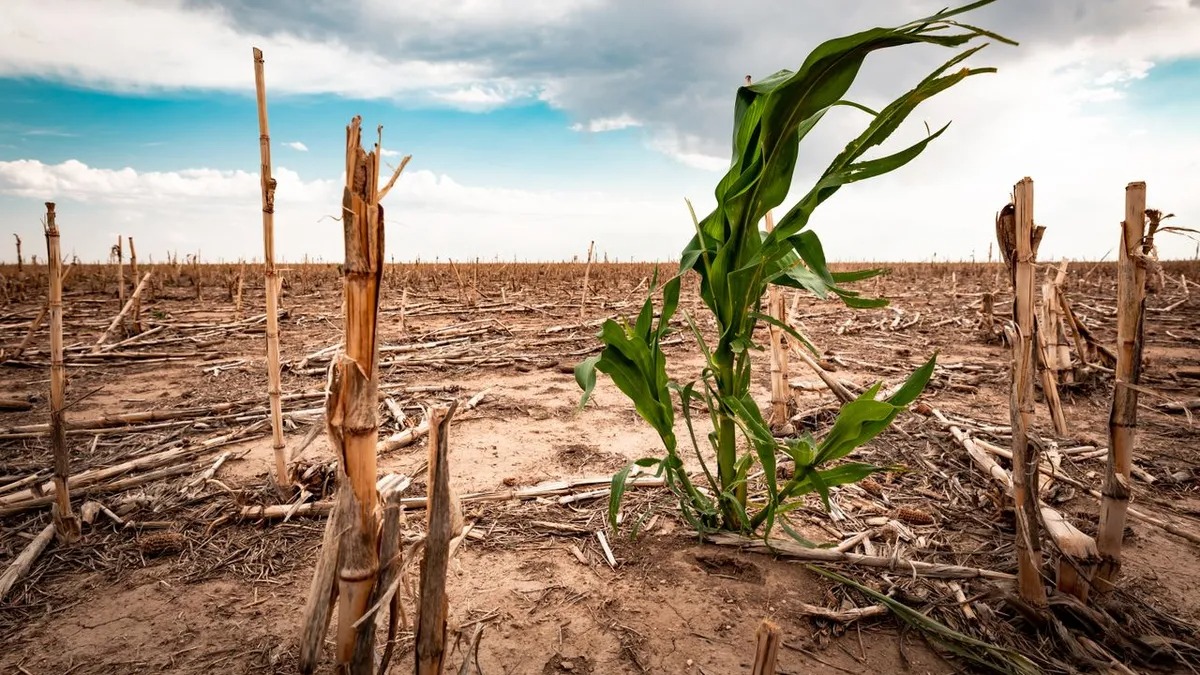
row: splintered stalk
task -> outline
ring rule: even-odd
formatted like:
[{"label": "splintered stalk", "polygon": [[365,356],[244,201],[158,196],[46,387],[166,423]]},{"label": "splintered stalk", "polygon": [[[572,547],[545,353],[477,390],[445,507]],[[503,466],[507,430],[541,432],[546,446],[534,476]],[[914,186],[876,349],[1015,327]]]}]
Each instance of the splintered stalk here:
[{"label": "splintered stalk", "polygon": [[123,264],[123,238],[119,234],[117,243],[112,249],[116,264],[116,269],[117,287],[119,304],[123,306],[125,302],[125,288]]},{"label": "splintered stalk", "polygon": [[344,315],[344,351],[334,362],[331,370],[326,407],[327,432],[332,448],[339,458],[339,485],[335,506],[330,516],[306,606],[302,627],[300,671],[313,672],[335,600],[339,604],[335,659],[340,669],[356,675],[374,673],[374,620],[359,621],[379,598],[380,550],[389,550],[380,544],[379,497],[376,485],[378,426],[378,314],[384,266],[384,216],[379,201],[380,153],[378,144],[370,154],[361,147],[361,117],[355,117],[347,128],[346,164],[342,214],[345,248],[343,271]]},{"label": "splintered stalk", "polygon": [[582,286],[580,309],[580,318],[582,319],[585,314],[588,292],[589,277],[594,254],[594,241],[590,241],[588,250],[584,276]]},{"label": "splintered stalk", "polygon": [[[284,443],[282,421],[281,385],[278,310],[279,306],[278,299],[279,288],[274,257],[273,217],[276,182],[271,175],[270,141],[266,95],[263,52],[257,48],[253,48],[260,141],[263,235],[264,239],[264,280],[266,299],[266,344],[268,375],[268,394],[270,406],[276,483],[281,492],[288,481],[286,449]],[[196,281],[198,298],[200,285],[198,275]]]},{"label": "splintered stalk", "polygon": [[415,639],[416,675],[441,675],[445,654],[446,630],[448,607],[445,585],[452,540],[457,534],[453,526],[455,506],[449,483],[448,440],[450,421],[456,406],[434,408],[430,413],[427,530],[424,555],[421,566],[420,595],[421,600]]},{"label": "splintered stalk", "polygon": [[1097,545],[1101,558],[1096,574],[1096,587],[1100,592],[1110,590],[1121,566],[1122,539],[1131,493],[1132,456],[1137,422],[1138,386],[1140,380],[1143,340],[1143,317],[1146,289],[1146,273],[1143,261],[1152,244],[1146,234],[1145,222],[1146,206],[1146,185],[1143,181],[1127,184],[1125,214],[1121,232],[1118,263],[1118,278],[1117,355],[1114,390],[1109,423],[1109,453],[1104,482]]},{"label": "splintered stalk", "polygon": [[[378,438],[377,398],[377,319],[384,247],[383,213],[378,204],[379,158],[374,152],[369,154],[361,148],[361,119],[356,117],[348,128],[346,178],[342,215],[345,235],[344,300],[345,352],[336,364],[327,410],[330,435],[340,440],[342,479],[351,489],[342,493],[348,526],[342,535],[338,583],[340,596],[337,641],[337,662],[345,664],[365,658],[370,666],[370,655],[355,654],[356,631],[352,626],[366,610],[378,574],[377,535],[376,445]],[[359,630],[375,630],[370,621]]]},{"label": "splintered stalk", "polygon": [[56,222],[55,204],[47,201],[45,229],[48,259],[51,372],[50,411],[51,442],[53,451],[55,499],[52,509],[55,530],[60,541],[70,543],[78,539],[80,532],[79,519],[72,513],[68,489],[69,457],[66,442],[66,423],[64,418],[66,375],[63,338],[62,277],[60,273],[60,237]]},{"label": "splintered stalk", "polygon": [[[129,258],[130,276],[131,280],[138,279],[138,266],[134,238],[128,236]],[[141,312],[141,299],[135,291],[132,320],[135,333],[142,333],[142,327],[140,318]]]},{"label": "splintered stalk", "polygon": [[1038,453],[1028,436],[1034,413],[1034,262],[1036,255],[1035,231],[1033,213],[1033,181],[1026,176],[1014,188],[1014,210],[1000,215],[1001,219],[1011,218],[1013,253],[1011,257],[1014,298],[1013,312],[1016,329],[1012,342],[1013,348],[1010,411],[1013,439],[1013,491],[1017,526],[1015,545],[1018,562],[1018,585],[1021,598],[1035,607],[1044,607],[1047,601],[1041,577],[1041,556],[1038,505]]}]

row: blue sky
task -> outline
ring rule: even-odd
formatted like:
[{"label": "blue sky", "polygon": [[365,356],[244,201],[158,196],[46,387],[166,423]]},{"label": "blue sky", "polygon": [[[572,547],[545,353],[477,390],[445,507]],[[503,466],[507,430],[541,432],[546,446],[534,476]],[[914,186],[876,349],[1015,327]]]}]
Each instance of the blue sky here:
[{"label": "blue sky", "polygon": [[[783,12],[779,2],[626,4],[612,0],[447,0],[420,4],[357,0],[334,12],[322,3],[296,0],[277,13],[256,0],[6,0],[0,7],[0,233],[18,232],[28,252],[40,251],[42,201],[58,201],[65,247],[87,261],[102,258],[117,234],[136,237],[141,255],[200,252],[209,259],[251,259],[261,253],[257,138],[250,46],[264,48],[278,201],[278,251],[284,259],[341,257],[338,223],[329,218],[339,202],[345,123],[359,113],[367,130],[382,123],[388,163],[410,152],[414,159],[389,200],[389,254],[397,258],[570,259],[596,240],[598,249],[620,258],[661,259],[674,255],[690,235],[684,197],[706,210],[726,160],[733,92],[741,76],[795,67],[819,40],[874,25],[898,23],[940,8],[939,2],[855,0],[830,13],[816,0]],[[1030,174],[1038,184],[1037,218],[1049,228],[1042,257],[1100,257],[1113,247],[1126,181],[1147,180],[1151,205],[1179,214],[1179,225],[1196,225],[1200,168],[1200,78],[1200,8],[1185,0],[1000,0],[971,19],[1021,41],[1019,48],[993,44],[969,63],[999,66],[1000,74],[974,78],[926,105],[896,141],[914,140],[930,125],[953,121],[950,130],[913,164],[882,179],[849,187],[821,208],[813,222],[833,259],[909,260],[986,258],[993,217],[1015,180]],[[918,49],[869,61],[852,94],[875,106],[913,85],[945,52]],[[864,120],[849,113],[830,117],[802,152],[801,185],[858,131]],[[1176,237],[1161,242],[1162,256],[1192,256],[1195,242]],[[0,261],[14,257],[9,244],[0,246]]]}]

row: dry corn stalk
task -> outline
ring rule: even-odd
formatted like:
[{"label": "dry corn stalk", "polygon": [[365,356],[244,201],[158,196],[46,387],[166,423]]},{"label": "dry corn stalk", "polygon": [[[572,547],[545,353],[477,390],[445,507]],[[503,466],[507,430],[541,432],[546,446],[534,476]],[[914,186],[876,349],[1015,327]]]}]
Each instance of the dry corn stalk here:
[{"label": "dry corn stalk", "polygon": [[582,288],[580,308],[580,318],[582,319],[585,314],[588,292],[588,286],[594,252],[594,241],[590,241],[589,245]]},{"label": "dry corn stalk", "polygon": [[330,517],[304,615],[300,665],[303,672],[310,672],[315,666],[335,598],[339,604],[335,662],[352,674],[374,673],[374,621],[359,622],[378,595],[377,585],[380,577],[379,498],[376,483],[378,337],[377,322],[384,261],[384,220],[379,191],[380,145],[369,154],[361,148],[361,118],[355,117],[347,128],[347,163],[342,215],[345,236],[344,293],[345,328],[344,351],[331,366],[326,415],[328,439],[339,456],[339,487],[333,513]]},{"label": "dry corn stalk", "polygon": [[1146,269],[1142,263],[1153,244],[1145,231],[1146,187],[1144,181],[1127,184],[1125,215],[1121,232],[1118,263],[1118,297],[1117,336],[1118,346],[1113,397],[1109,422],[1109,453],[1104,483],[1097,543],[1101,560],[1096,573],[1097,590],[1109,591],[1121,565],[1122,539],[1131,492],[1132,457],[1137,419],[1138,386],[1141,371],[1144,304],[1146,292]]},{"label": "dry corn stalk", "polygon": [[452,540],[462,529],[461,508],[449,485],[448,440],[450,421],[455,409],[453,404],[449,407],[435,408],[429,412],[430,420],[427,528],[424,556],[421,565],[420,588],[420,605],[415,640],[416,674],[421,675],[441,675],[444,660],[448,603],[445,587],[446,576],[452,545]]},{"label": "dry corn stalk", "polygon": [[1041,575],[1041,557],[1038,502],[1038,460],[1036,447],[1028,436],[1034,412],[1034,264],[1039,237],[1033,223],[1033,181],[1026,176],[1014,188],[1014,202],[1002,211],[997,221],[997,234],[1005,260],[1009,264],[1014,290],[1014,326],[1010,341],[1013,349],[1010,409],[1013,456],[1013,493],[1017,526],[1015,544],[1018,563],[1018,587],[1021,598],[1034,607],[1044,607],[1047,602]]},{"label": "dry corn stalk", "polygon": [[[130,279],[139,279],[138,270],[138,266],[134,239],[131,235],[128,239],[130,270]],[[140,320],[141,306],[141,297],[135,295],[132,321],[135,333],[142,333],[142,325]]]},{"label": "dry corn stalk", "polygon": [[[263,52],[253,47],[260,142],[263,234],[264,238],[264,281],[267,307],[266,344],[268,375],[268,394],[271,411],[272,441],[275,463],[275,479],[281,493],[288,481],[287,468],[287,456],[283,438],[279,341],[278,306],[279,286],[277,282],[274,255],[273,225],[275,182],[271,173],[270,142],[266,96]],[[196,280],[198,298],[200,285],[198,276]]]},{"label": "dry corn stalk", "polygon": [[48,260],[51,367],[50,416],[51,443],[53,448],[55,497],[52,512],[57,537],[68,544],[79,538],[80,524],[76,516],[72,513],[68,488],[69,458],[66,442],[66,424],[64,418],[66,375],[63,340],[62,279],[60,272],[60,238],[56,222],[55,203],[46,202],[47,212],[45,226]]}]

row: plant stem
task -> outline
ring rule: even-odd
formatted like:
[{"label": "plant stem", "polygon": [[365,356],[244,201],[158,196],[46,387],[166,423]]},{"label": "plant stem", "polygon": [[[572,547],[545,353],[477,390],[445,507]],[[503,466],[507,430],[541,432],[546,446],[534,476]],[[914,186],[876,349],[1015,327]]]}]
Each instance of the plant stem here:
[{"label": "plant stem", "polygon": [[[719,404],[716,454],[721,492],[726,492],[736,482],[735,467],[737,460],[736,437],[736,423],[731,412],[722,400]],[[722,341],[718,346],[714,356],[717,374],[716,379],[718,394],[723,399],[734,394],[734,355],[732,349]],[[738,517],[730,505],[722,502],[722,508],[725,527],[741,529]],[[740,505],[745,506],[747,497],[745,484],[741,483],[735,487],[735,497]]]}]

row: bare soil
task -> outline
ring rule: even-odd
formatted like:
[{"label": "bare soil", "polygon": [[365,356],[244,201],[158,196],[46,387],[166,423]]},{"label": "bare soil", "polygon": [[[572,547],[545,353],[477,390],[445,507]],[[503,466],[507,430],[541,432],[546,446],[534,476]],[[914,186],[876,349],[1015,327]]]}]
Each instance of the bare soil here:
[{"label": "bare soil", "polygon": [[[949,673],[970,670],[888,615],[843,626],[803,615],[801,604],[838,608],[870,603],[795,562],[704,543],[678,518],[665,489],[636,489],[626,497],[620,531],[608,534],[617,564],[610,567],[594,533],[604,528],[607,499],[469,502],[464,515],[474,526],[449,569],[453,667],[475,658],[482,673],[749,673],[759,621],[775,620],[785,637],[778,672]],[[306,516],[263,522],[239,518],[242,505],[278,503],[270,482],[272,452],[269,431],[260,424],[236,442],[203,452],[182,472],[126,489],[88,494],[125,519],[121,527],[101,515],[74,545],[53,544],[0,603],[0,672],[44,673],[205,672],[296,672],[296,638],[324,520]],[[479,406],[456,417],[451,434],[453,486],[460,495],[529,486],[549,480],[610,474],[633,459],[661,455],[661,441],[606,379],[583,411],[570,367],[597,349],[598,320],[636,312],[645,292],[647,266],[596,265],[582,317],[579,302],[583,266],[558,265],[522,278],[507,266],[477,265],[472,274],[409,270],[391,277],[381,316],[383,378],[405,415],[399,421],[381,404],[381,436],[420,423],[423,405],[488,391]],[[66,297],[70,422],[144,411],[168,411],[255,399],[227,414],[69,435],[73,473],[246,429],[266,415],[263,324],[237,318],[227,295],[210,279],[198,301],[186,279],[168,279],[143,306],[143,329],[164,326],[154,337],[113,350],[115,358],[88,357],[91,346],[119,309],[111,279],[77,276]],[[795,306],[797,325],[821,348],[836,377],[861,388],[881,379],[889,387],[937,350],[940,369],[922,401],[950,415],[997,427],[1008,424],[1008,350],[979,336],[980,295],[995,288],[998,319],[1008,309],[1007,279],[992,265],[939,267],[906,266],[864,289],[893,299],[890,309],[856,310],[803,296]],[[835,544],[906,507],[930,515],[933,524],[909,523],[911,537],[875,538],[880,554],[1013,572],[1011,507],[935,421],[911,411],[854,458],[894,468],[878,477],[880,497],[855,486],[834,494],[841,514],[831,519],[815,497],[796,513],[796,527],[819,544]],[[1148,304],[1143,404],[1139,419],[1137,465],[1157,480],[1136,483],[1134,504],[1190,531],[1200,532],[1197,423],[1158,404],[1200,397],[1200,292],[1168,312],[1153,311],[1185,298],[1175,270],[1173,279]],[[1125,599],[1200,626],[1200,572],[1196,545],[1144,523],[1129,521],[1121,583]],[[339,342],[342,305],[328,269],[292,271],[281,322],[285,393],[320,392],[329,355],[305,358]],[[14,427],[47,422],[48,341],[43,327],[23,355],[0,365],[0,395],[32,399],[30,411],[0,412],[0,499],[14,482],[37,471],[47,480],[52,462],[46,437],[14,437]],[[999,642],[1031,629],[982,580],[961,582],[976,619],[967,619],[942,582],[912,579],[904,570],[844,570],[959,630]],[[1093,382],[1062,390],[1070,434],[1057,438],[1040,403],[1036,429],[1060,447],[1105,446],[1112,377],[1100,373]],[[1111,345],[1115,335],[1113,269],[1079,264],[1067,291],[1087,325]],[[802,363],[791,363],[796,426],[820,434],[833,420],[832,396]],[[0,564],[7,565],[49,521],[48,506],[0,516]],[[42,302],[36,288],[0,311],[0,344],[11,354]],[[313,500],[330,494],[330,448],[320,433],[299,459]],[[413,476],[409,494],[424,495],[425,446],[422,442],[380,456],[380,470]],[[286,403],[289,447],[295,449],[321,418],[317,396]],[[1098,500],[1062,485],[1053,499],[1078,527],[1094,533]],[[670,351],[672,377],[694,379],[702,363],[693,337],[683,328]],[[1068,474],[1099,489],[1105,459],[1067,460]],[[756,398],[766,406],[768,377],[766,352],[756,356]],[[188,487],[223,452],[231,453],[211,481]],[[246,293],[246,320],[262,306],[261,287]],[[682,305],[698,317],[704,316],[689,286]],[[585,533],[555,532],[536,522],[569,524]],[[412,668],[406,635],[397,670]],[[400,288],[411,288],[401,320]],[[482,626],[475,656],[467,647]]]}]

